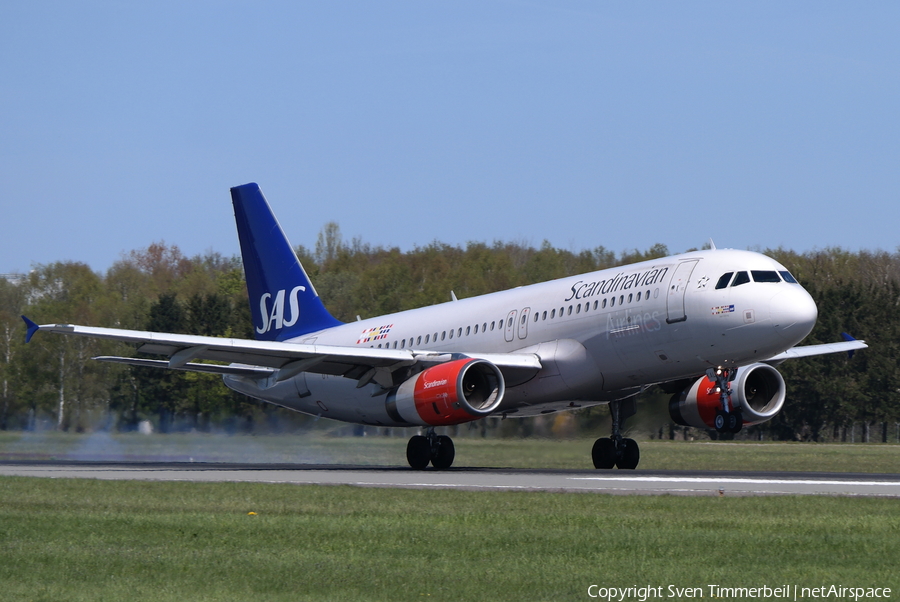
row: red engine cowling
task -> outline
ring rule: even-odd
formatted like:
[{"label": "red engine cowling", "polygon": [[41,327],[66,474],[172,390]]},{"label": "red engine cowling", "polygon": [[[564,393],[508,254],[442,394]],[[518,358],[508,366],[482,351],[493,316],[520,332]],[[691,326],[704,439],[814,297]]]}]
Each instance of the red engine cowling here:
[{"label": "red engine cowling", "polygon": [[[738,369],[736,378],[730,385],[732,392],[731,399],[732,407],[741,411],[744,426],[751,426],[771,419],[780,412],[784,404],[786,388],[783,378],[777,370],[767,364],[755,364]],[[720,406],[720,398],[715,382],[704,376],[682,392],[674,395],[669,404],[670,417],[678,424],[701,428],[713,428],[716,411]]]},{"label": "red engine cowling", "polygon": [[495,365],[485,360],[475,359],[461,359],[437,365],[426,370],[407,380],[387,396],[386,407],[388,413],[396,422],[424,426],[436,426],[460,424],[484,417],[496,410],[503,398],[505,386],[502,374]]}]

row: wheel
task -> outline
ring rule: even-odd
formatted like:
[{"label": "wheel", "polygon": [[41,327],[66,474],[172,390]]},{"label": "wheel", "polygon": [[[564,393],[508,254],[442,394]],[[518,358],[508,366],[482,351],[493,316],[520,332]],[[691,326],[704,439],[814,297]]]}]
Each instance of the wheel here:
[{"label": "wheel", "polygon": [[620,469],[632,470],[636,468],[639,462],[640,456],[639,447],[636,441],[632,439],[626,438],[621,440],[621,445],[618,451],[618,458],[615,465]]},{"label": "wheel", "polygon": [[437,437],[436,442],[436,449],[431,458],[432,465],[437,469],[447,469],[452,465],[455,455],[455,449],[451,437],[442,435]]},{"label": "wheel", "polygon": [[733,412],[733,413],[729,415],[729,427],[730,432],[735,434],[739,433],[742,429],[743,425],[743,419],[741,413],[737,412]]},{"label": "wheel", "polygon": [[733,432],[738,423],[737,416],[733,411],[725,416],[727,425],[726,428],[728,432]]},{"label": "wheel", "polygon": [[600,469],[611,469],[615,466],[616,452],[615,444],[611,438],[600,438],[595,441],[592,450],[592,458],[595,468]]},{"label": "wheel", "polygon": [[715,430],[720,433],[725,432],[726,428],[726,419],[724,415],[721,410],[717,410],[714,421]]},{"label": "wheel", "polygon": [[416,470],[421,470],[426,468],[431,458],[430,446],[426,437],[420,435],[416,435],[409,440],[407,448],[407,459],[410,467]]}]

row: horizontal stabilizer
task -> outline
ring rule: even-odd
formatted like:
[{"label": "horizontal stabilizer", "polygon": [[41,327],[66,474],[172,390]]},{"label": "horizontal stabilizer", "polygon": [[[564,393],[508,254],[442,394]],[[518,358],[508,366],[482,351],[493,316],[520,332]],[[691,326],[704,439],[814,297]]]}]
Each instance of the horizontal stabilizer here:
[{"label": "horizontal stabilizer", "polygon": [[189,363],[173,366],[168,361],[137,358],[106,356],[99,356],[91,359],[99,361],[131,365],[144,367],[165,368],[187,371],[217,374],[223,374],[259,378],[265,378],[272,375],[277,371],[271,368],[246,366],[211,364]]}]

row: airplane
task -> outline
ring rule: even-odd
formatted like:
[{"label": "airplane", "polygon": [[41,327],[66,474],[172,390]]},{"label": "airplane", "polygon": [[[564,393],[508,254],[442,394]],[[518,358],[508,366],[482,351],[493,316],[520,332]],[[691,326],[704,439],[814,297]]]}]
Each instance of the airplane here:
[{"label": "airplane", "polygon": [[347,323],[335,319],[326,309],[258,185],[250,183],[230,189],[253,318],[255,340],[162,333],[62,324],[38,325],[25,317],[28,341],[39,331],[120,341],[139,345],[138,351],[167,359],[101,356],[94,360],[140,366],[220,374],[228,388],[291,410],[350,423],[388,427],[424,427],[426,433],[410,437],[406,460],[412,469],[448,469],[456,451],[451,437],[436,434],[436,427],[457,425],[489,417],[528,417],[609,404],[612,419],[611,436],[597,439],[590,454],[596,469],[635,469],[641,456],[637,442],[622,435],[625,420],[636,412],[635,396],[656,384],[672,395],[668,413],[677,424],[733,433],[774,418],[784,406],[786,386],[776,366],[788,359],[867,348],[866,344],[845,334],[843,342],[798,347],[817,321],[817,307],[809,294],[783,265],[768,256],[749,251],[711,248],[477,296],[435,305]]}]

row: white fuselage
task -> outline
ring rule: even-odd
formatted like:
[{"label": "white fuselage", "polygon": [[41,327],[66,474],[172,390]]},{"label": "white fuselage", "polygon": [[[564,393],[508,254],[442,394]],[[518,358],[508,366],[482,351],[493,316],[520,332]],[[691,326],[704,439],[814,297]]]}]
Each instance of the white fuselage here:
[{"label": "white fuselage", "polygon": [[[495,414],[522,416],[598,404],[632,395],[652,384],[697,376],[712,366],[742,366],[767,359],[797,344],[812,330],[818,314],[809,294],[787,274],[771,281],[756,281],[716,288],[724,273],[757,273],[760,280],[787,273],[786,267],[759,253],[733,250],[706,250],[649,261],[349,323],[292,340],[299,343],[465,353],[532,353],[541,357],[542,370],[525,382],[507,382],[505,398]],[[240,379],[225,377],[226,384],[237,390],[298,411],[355,423],[397,425],[385,410],[384,389],[373,383],[357,389],[357,380],[314,374],[302,374],[263,391],[250,389]]]}]

